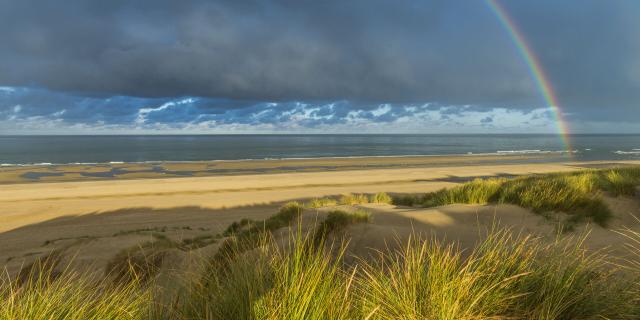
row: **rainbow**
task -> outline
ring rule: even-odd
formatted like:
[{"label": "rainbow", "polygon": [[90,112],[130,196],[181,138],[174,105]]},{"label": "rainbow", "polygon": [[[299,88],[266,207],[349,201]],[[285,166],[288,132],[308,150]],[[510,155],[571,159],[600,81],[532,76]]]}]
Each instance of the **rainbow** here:
[{"label": "rainbow", "polygon": [[569,138],[569,130],[567,122],[563,119],[563,114],[559,106],[558,100],[548,79],[538,59],[525,40],[523,35],[503,7],[499,4],[497,0],[486,0],[487,5],[495,15],[502,25],[507,31],[514,44],[526,63],[529,70],[535,83],[545,102],[553,112],[554,118],[558,132],[568,152],[572,150]]}]

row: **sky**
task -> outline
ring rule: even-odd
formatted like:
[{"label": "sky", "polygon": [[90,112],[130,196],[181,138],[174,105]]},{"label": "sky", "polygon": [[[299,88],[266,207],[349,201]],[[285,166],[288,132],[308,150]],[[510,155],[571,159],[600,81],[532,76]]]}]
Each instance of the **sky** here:
[{"label": "sky", "polygon": [[497,0],[519,30],[555,92],[559,106],[552,106],[544,99],[521,52],[485,0],[449,0],[284,0],[104,1],[68,0],[62,1],[0,0],[0,134],[309,133],[558,133],[558,126],[553,107],[558,107],[570,133],[640,133],[640,18],[640,0]]}]

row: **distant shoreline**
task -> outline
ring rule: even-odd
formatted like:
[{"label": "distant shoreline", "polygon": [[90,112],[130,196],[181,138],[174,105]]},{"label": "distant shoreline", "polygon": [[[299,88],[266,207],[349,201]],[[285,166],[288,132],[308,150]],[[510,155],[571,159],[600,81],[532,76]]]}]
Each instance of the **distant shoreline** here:
[{"label": "distant shoreline", "polygon": [[445,166],[494,165],[504,164],[553,163],[572,161],[570,154],[564,152],[470,154],[456,155],[417,155],[395,156],[361,156],[298,158],[191,161],[162,161],[91,163],[17,165],[0,167],[0,184],[59,182],[109,180],[147,179],[164,178],[221,176],[255,174],[308,172],[325,172],[357,170],[414,168],[433,168]]},{"label": "distant shoreline", "polygon": [[571,153],[573,160],[640,160],[639,139],[635,136],[619,136],[615,139],[610,136],[576,136],[569,147],[555,136],[533,135],[310,135],[283,135],[231,136],[227,135],[203,136],[28,136],[13,137],[0,136],[0,167],[83,165],[142,164],[188,163],[240,161],[252,162],[268,160],[288,161],[295,160],[316,160],[387,158],[401,158],[422,157],[426,158],[449,157],[527,155],[541,154],[561,157]]},{"label": "distant shoreline", "polygon": [[137,161],[122,161],[94,162],[80,162],[58,163],[45,162],[37,163],[0,163],[0,167],[29,167],[52,166],[85,165],[102,165],[125,164],[160,164],[183,163],[231,162],[268,161],[314,160],[353,159],[384,158],[421,158],[454,157],[476,157],[499,156],[548,155],[560,156],[578,153],[576,150],[569,151],[559,150],[499,150],[501,151],[482,153],[473,153],[473,152],[454,154],[418,154],[396,155],[365,155],[343,156],[296,157],[273,157],[257,158],[235,159],[186,160],[159,160]]}]

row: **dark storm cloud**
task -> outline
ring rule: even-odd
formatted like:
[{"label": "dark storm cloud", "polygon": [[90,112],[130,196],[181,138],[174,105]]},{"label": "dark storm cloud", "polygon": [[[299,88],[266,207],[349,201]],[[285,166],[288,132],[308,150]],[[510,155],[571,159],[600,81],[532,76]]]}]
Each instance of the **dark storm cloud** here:
[{"label": "dark storm cloud", "polygon": [[625,1],[621,0],[607,1],[567,1],[543,0],[541,1],[501,1],[514,18],[527,38],[530,45],[539,58],[559,99],[560,105],[567,107],[569,112],[576,113],[570,116],[577,120],[592,118],[595,113],[607,118],[631,120],[628,117],[640,118],[640,18],[640,1]]},{"label": "dark storm cloud", "polygon": [[[236,117],[247,124],[256,121],[246,101],[256,109],[263,108],[264,117],[288,117],[258,103],[262,101],[352,101],[348,104],[319,108],[316,115],[335,113],[336,119],[345,117],[351,109],[371,110],[381,103],[431,103],[532,108],[544,105],[521,57],[484,2],[455,0],[394,1],[390,0],[318,1],[268,0],[226,1],[91,1],[69,0],[62,2],[27,0],[0,0],[0,86],[41,86],[52,90],[88,95],[85,104],[74,102],[75,108],[68,108],[66,118],[93,121],[132,121],[139,115],[134,105],[160,105],[169,97],[194,96],[204,98],[194,105],[183,105],[174,112],[175,119],[213,119],[237,109]],[[619,0],[525,1],[501,1],[520,27],[544,66],[569,118],[578,120],[599,117],[627,120],[640,114],[640,2]],[[42,115],[67,103],[62,96],[47,102],[36,96],[32,104],[24,103],[23,108],[39,108]],[[399,109],[379,117],[382,122],[403,110]],[[116,97],[106,102],[95,97]],[[161,116],[158,112],[149,114],[150,119]],[[117,100],[122,96],[142,97],[137,98]]]}]

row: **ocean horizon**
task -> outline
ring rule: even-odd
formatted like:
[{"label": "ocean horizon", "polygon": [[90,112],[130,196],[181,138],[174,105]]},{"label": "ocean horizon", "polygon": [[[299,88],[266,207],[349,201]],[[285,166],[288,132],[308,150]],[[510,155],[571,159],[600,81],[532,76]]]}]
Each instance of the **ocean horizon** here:
[{"label": "ocean horizon", "polygon": [[204,134],[198,135],[0,135],[0,166],[46,164],[162,162],[315,158],[467,155],[498,154],[549,154],[579,160],[629,160],[640,159],[640,134],[573,134],[568,136],[569,147],[559,135],[547,134],[227,134],[221,135]]}]

